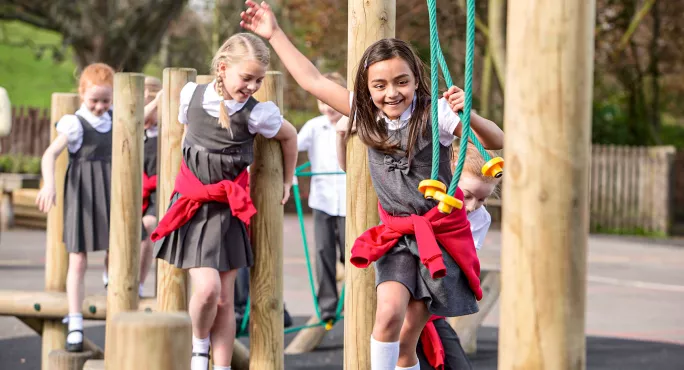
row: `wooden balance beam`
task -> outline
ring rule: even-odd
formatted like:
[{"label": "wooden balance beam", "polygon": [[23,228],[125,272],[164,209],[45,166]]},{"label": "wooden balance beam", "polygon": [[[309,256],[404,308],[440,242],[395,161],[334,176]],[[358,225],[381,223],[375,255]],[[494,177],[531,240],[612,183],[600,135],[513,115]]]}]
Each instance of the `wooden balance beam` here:
[{"label": "wooden balance beam", "polygon": [[[69,313],[66,293],[60,292],[25,291],[7,290],[0,290],[0,316],[10,316],[49,319],[60,319],[64,317]],[[99,296],[93,295],[85,298],[82,310],[84,319],[91,320],[105,320],[106,316],[106,296]],[[156,307],[156,298],[145,298],[140,300],[138,311],[155,311]]]}]

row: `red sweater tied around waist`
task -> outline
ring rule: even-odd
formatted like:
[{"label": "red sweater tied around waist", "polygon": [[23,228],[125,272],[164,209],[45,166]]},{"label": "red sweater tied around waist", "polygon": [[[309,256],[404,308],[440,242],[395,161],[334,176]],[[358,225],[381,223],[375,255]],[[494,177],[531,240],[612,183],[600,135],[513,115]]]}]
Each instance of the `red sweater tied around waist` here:
[{"label": "red sweater tied around waist", "polygon": [[248,183],[249,175],[246,170],[239,174],[234,181],[224,180],[214,184],[205,185],[191,172],[185,163],[181,161],[181,168],[175,182],[173,195],[180,192],[181,196],[177,200],[168,210],[151,236],[152,241],[156,241],[166,236],[186,223],[193,217],[202,204],[210,202],[218,202],[230,205],[232,214],[243,222],[248,225],[251,217],[257,212],[246,188]]},{"label": "red sweater tied around waist", "polygon": [[[395,246],[402,235],[415,235],[421,262],[428,268],[433,279],[441,278],[446,275],[446,269],[438,241],[459,266],[467,278],[471,289],[479,301],[483,297],[479,279],[480,267],[465,208],[455,209],[448,215],[442,213],[435,207],[422,216],[412,215],[405,217],[397,217],[389,215],[378,203],[379,214],[382,224],[371,228],[365,232],[355,241],[351,251],[351,257],[350,262],[356,267],[365,268],[378,259]],[[463,200],[463,192],[458,188],[456,194],[457,199]]]},{"label": "red sweater tied around waist", "polygon": [[149,176],[143,171],[142,178],[143,176],[142,189],[142,194],[143,200],[142,209],[143,215],[149,206],[151,194],[156,190],[157,186],[157,175]]}]

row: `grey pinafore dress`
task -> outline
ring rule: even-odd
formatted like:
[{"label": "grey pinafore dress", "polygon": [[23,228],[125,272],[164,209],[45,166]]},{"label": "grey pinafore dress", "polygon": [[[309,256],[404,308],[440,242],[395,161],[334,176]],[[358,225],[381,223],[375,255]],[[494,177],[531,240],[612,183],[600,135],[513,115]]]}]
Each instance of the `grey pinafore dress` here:
[{"label": "grey pinafore dress", "polygon": [[[210,202],[202,205],[190,221],[155,243],[155,256],[183,269],[202,267],[208,267],[223,271],[231,270],[253,265],[253,255],[245,224],[232,214],[229,205],[216,202]],[[231,116],[230,131],[219,125],[218,119],[208,114],[201,105],[207,85],[197,85],[188,107],[186,134],[182,147],[183,159],[191,172],[204,184],[212,184],[224,180],[232,180],[250,165],[253,159],[253,145],[254,135],[248,131],[248,120],[252,110],[258,103],[254,98],[250,98],[241,110]],[[176,194],[171,201],[171,205],[179,198],[181,194]]]},{"label": "grey pinafore dress", "polygon": [[[440,279],[433,279],[427,267],[420,262],[415,236],[407,235],[402,237],[396,245],[376,262],[376,286],[387,281],[396,281],[404,284],[415,300],[424,300],[430,313],[437,315],[451,317],[471,314],[478,311],[475,295],[470,288],[466,276],[446,250],[440,245],[447,270],[447,275]],[[438,201],[425,199],[418,189],[420,181],[430,178],[432,155],[431,130],[428,126],[427,134],[419,138],[415,144],[413,159],[409,162],[403,152],[395,155],[389,155],[369,148],[369,168],[373,184],[383,209],[393,216],[408,216],[412,214],[423,215],[436,206]],[[439,180],[448,186],[452,177],[450,162],[452,149],[440,144]],[[402,150],[406,150],[409,127],[406,125],[398,130],[389,130],[390,139],[399,142]]]},{"label": "grey pinafore dress", "polygon": [[[146,175],[149,177],[157,175],[157,162],[158,136],[151,137],[147,136],[147,130],[146,132],[144,146],[144,154],[143,169]],[[151,215],[157,217],[157,193],[155,189],[150,195],[148,202],[148,206],[143,215],[144,216]]]},{"label": "grey pinafore dress", "polygon": [[83,129],[83,138],[81,147],[76,153],[69,153],[69,162],[66,173],[64,197],[64,225],[63,240],[69,253],[89,252],[107,250],[109,246],[111,165],[112,141],[112,131],[101,133],[97,131],[83,118],[77,115]]}]

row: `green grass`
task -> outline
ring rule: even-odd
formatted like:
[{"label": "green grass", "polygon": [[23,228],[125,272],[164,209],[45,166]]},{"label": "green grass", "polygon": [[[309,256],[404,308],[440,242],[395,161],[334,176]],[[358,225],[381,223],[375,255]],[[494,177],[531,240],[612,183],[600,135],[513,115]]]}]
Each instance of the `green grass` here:
[{"label": "green grass", "polygon": [[52,92],[76,92],[76,81],[74,74],[76,66],[73,62],[73,56],[70,50],[66,53],[63,63],[54,63],[51,52],[46,51],[39,59],[31,47],[14,46],[9,44],[19,43],[30,40],[37,44],[51,44],[59,46],[62,38],[58,33],[46,31],[18,22],[0,22],[0,74],[0,85],[7,90],[12,106],[19,106],[24,105],[36,107],[49,107]]}]

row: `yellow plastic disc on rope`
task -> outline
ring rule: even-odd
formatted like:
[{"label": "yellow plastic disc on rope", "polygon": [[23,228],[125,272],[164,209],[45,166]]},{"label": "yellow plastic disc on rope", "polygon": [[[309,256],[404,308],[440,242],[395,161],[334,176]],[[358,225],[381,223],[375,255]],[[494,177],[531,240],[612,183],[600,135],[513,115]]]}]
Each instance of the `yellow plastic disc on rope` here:
[{"label": "yellow plastic disc on rope", "polygon": [[439,200],[438,209],[442,214],[450,214],[454,208],[458,209],[462,209],[464,203],[458,199],[443,192],[436,192],[434,199]]},{"label": "yellow plastic disc on rope", "polygon": [[418,190],[423,194],[426,199],[434,199],[437,192],[445,193],[447,188],[445,184],[438,180],[427,179],[420,182],[419,185]]},{"label": "yellow plastic disc on rope", "polygon": [[482,174],[489,177],[499,178],[503,175],[504,159],[500,157],[495,157],[486,163],[482,168]]},{"label": "yellow plastic disc on rope", "polygon": [[328,320],[325,325],[325,329],[326,331],[330,331],[333,328],[334,324],[333,320]]}]

